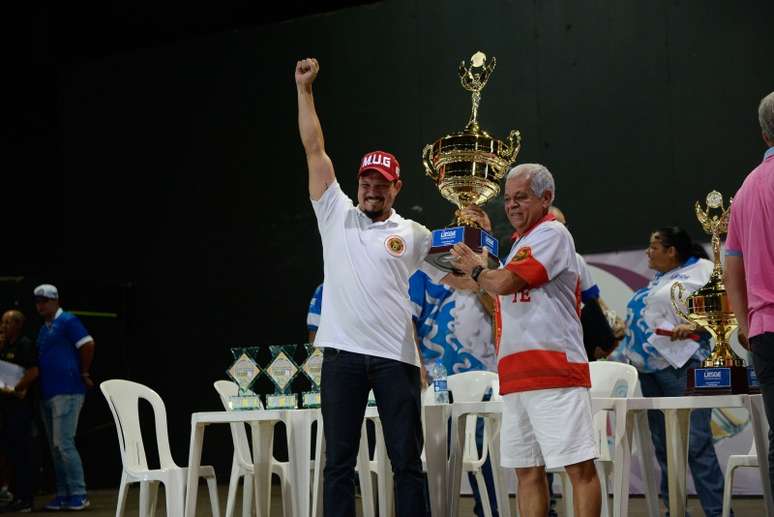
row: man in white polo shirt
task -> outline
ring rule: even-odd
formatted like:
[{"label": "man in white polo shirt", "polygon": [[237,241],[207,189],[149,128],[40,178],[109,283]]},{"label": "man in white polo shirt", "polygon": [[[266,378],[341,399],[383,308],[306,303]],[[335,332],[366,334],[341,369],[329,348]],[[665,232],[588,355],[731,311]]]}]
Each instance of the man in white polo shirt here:
[{"label": "man in white polo shirt", "polygon": [[452,248],[457,267],[466,273],[484,289],[499,296],[496,313],[497,325],[498,368],[503,405],[503,418],[501,432],[501,465],[516,469],[518,480],[518,499],[520,514],[526,517],[544,517],[548,511],[548,489],[544,468],[564,467],[573,485],[574,514],[580,517],[599,516],[601,503],[600,487],[593,461],[596,456],[593,434],[589,390],[591,384],[587,358],[583,343],[579,316],[580,300],[579,270],[572,235],[548,211],[554,199],[555,189],[553,177],[543,165],[523,164],[510,169],[506,181],[504,203],[507,217],[516,230],[515,241],[503,267],[496,270],[487,269],[485,260],[462,243]]},{"label": "man in white polo shirt", "polygon": [[[372,151],[363,158],[358,174],[357,207],[342,191],[336,180],[332,163],[325,151],[322,129],[315,109],[312,86],[320,67],[315,59],[305,59],[297,63],[295,71],[297,90],[299,131],[306,155],[309,175],[309,191],[323,244],[325,300],[314,345],[324,348],[321,395],[326,451],[324,475],[324,512],[327,517],[354,517],[354,468],[369,389],[374,390],[394,475],[396,494],[396,514],[402,516],[425,516],[424,480],[420,456],[423,444],[420,407],[420,364],[415,342],[408,288],[408,277],[420,267],[430,247],[431,234],[424,226],[399,216],[391,207],[402,186],[399,165],[395,157],[384,151]],[[435,278],[445,275],[435,270]]]}]

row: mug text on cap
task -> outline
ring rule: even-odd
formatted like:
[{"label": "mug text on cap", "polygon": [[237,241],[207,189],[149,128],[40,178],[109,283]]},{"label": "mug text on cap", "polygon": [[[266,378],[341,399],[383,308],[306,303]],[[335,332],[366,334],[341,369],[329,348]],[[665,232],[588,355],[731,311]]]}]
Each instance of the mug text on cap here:
[{"label": "mug text on cap", "polygon": [[374,153],[364,157],[361,167],[364,167],[374,165],[382,165],[388,169],[391,165],[391,160],[389,156],[385,156],[378,153]]}]

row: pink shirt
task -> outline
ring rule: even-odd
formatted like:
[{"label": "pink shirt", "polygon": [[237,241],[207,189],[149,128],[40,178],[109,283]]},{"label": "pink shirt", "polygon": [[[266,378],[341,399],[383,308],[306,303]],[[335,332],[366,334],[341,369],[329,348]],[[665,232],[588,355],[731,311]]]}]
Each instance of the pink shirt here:
[{"label": "pink shirt", "polygon": [[774,332],[774,147],[768,149],[761,164],[748,175],[733,200],[726,247],[726,255],[743,256],[747,288],[749,337],[769,332]]}]

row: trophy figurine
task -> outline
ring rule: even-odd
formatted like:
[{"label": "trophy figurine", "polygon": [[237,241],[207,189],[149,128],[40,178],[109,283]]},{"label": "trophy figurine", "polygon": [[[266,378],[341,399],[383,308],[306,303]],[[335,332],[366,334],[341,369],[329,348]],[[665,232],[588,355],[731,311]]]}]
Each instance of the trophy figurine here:
[{"label": "trophy figurine", "polygon": [[481,205],[493,198],[500,192],[499,182],[514,162],[520,149],[521,137],[519,131],[511,130],[506,143],[494,138],[479,126],[478,115],[482,92],[495,68],[496,60],[479,51],[471,57],[470,66],[466,66],[464,60],[459,67],[460,84],[472,94],[472,111],[464,131],[442,137],[422,150],[422,160],[426,173],[437,185],[442,196],[457,206],[454,219],[450,227],[433,231],[431,248],[426,260],[444,271],[454,271],[449,250],[456,243],[463,242],[476,252],[486,249],[490,252],[490,267],[497,268],[498,241],[485,231],[474,221],[464,216],[461,209],[473,205]]},{"label": "trophy figurine", "polygon": [[323,354],[322,349],[314,347],[312,344],[305,344],[304,346],[307,352],[307,358],[301,368],[304,373],[310,380],[312,387],[311,391],[302,393],[302,406],[305,408],[317,408],[321,407],[320,390],[321,377],[323,358]]},{"label": "trophy figurine", "polygon": [[263,409],[260,397],[253,392],[250,388],[257,378],[261,371],[255,360],[255,356],[257,352],[257,347],[250,347],[248,348],[232,348],[231,351],[235,360],[226,373],[238,386],[238,394],[228,398],[228,406],[230,410],[248,410]]},{"label": "trophy figurine", "polygon": [[[730,305],[723,281],[723,272],[720,259],[720,236],[727,232],[730,213],[730,208],[724,209],[723,197],[718,191],[711,191],[706,198],[707,210],[703,209],[697,201],[695,205],[695,213],[705,232],[712,236],[712,242],[714,266],[709,282],[686,298],[684,287],[679,281],[672,285],[671,296],[673,307],[682,318],[708,331],[715,338],[715,346],[700,368],[689,369],[686,392],[693,395],[706,394],[728,394],[749,393],[751,382],[750,375],[751,369],[745,367],[743,360],[736,355],[729,343],[730,335],[737,326],[737,322]],[[681,308],[687,306],[687,313]],[[711,215],[713,209],[716,213]]]},{"label": "trophy figurine", "polygon": [[297,394],[290,393],[291,382],[299,371],[298,367],[292,358],[297,345],[288,345],[284,346],[270,346],[272,359],[265,371],[275,386],[275,393],[267,396],[266,409],[296,409],[298,404],[298,399]]}]

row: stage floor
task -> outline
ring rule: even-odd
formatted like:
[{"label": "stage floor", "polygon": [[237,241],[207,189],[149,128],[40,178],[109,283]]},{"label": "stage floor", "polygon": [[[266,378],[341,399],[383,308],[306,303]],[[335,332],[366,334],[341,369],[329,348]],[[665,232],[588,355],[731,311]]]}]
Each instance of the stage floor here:
[{"label": "stage floor", "polygon": [[[113,517],[115,513],[117,490],[93,490],[89,492],[91,506],[83,512],[90,517]],[[738,497],[734,498],[733,509],[737,517],[759,517],[765,514],[762,497]],[[197,517],[211,517],[206,487],[203,483],[200,487],[197,508]],[[138,509],[139,491],[134,484],[128,495],[126,515],[132,517],[139,515]],[[634,517],[646,517],[646,509],[644,497],[632,497],[630,501],[630,507],[629,516]],[[282,508],[279,487],[273,485],[271,516],[282,516]],[[473,516],[473,499],[469,496],[462,496],[460,504],[460,516]],[[49,517],[56,514],[55,512],[43,512],[42,507],[51,497],[37,496],[35,501],[33,514],[45,515]],[[688,508],[692,515],[703,515],[699,502],[695,497],[689,497]],[[219,486],[219,493],[221,512],[224,512],[227,493],[227,486]],[[166,515],[162,490],[159,496],[159,502],[156,515],[160,517]],[[241,492],[237,498],[237,506],[234,517],[241,517]],[[564,515],[561,497],[557,502],[557,512],[560,517]],[[510,500],[511,506],[515,509],[515,500],[513,495]],[[61,515],[76,515],[76,512],[66,512]]]}]

